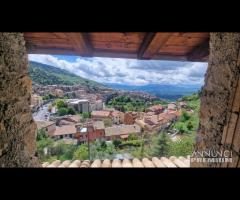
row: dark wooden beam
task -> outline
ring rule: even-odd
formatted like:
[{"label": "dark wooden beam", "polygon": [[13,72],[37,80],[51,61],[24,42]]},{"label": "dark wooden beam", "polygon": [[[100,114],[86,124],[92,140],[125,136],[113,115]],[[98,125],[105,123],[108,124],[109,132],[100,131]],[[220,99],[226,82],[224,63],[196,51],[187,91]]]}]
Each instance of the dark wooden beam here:
[{"label": "dark wooden beam", "polygon": [[155,36],[157,34],[154,32],[150,32],[145,35],[147,36],[145,36],[143,41],[138,51],[138,55],[137,58],[139,59],[143,59],[142,57],[148,47]]},{"label": "dark wooden beam", "polygon": [[164,32],[159,32],[155,34],[155,35],[148,46],[148,48],[147,48],[142,56],[143,59],[151,59],[157,54],[158,54],[159,51],[165,44],[172,35],[174,33]]},{"label": "dark wooden beam", "polygon": [[208,59],[209,51],[209,38],[205,38],[207,39],[205,40],[198,46],[191,51],[187,56],[187,60],[190,61],[200,61],[198,62],[202,61],[206,62],[206,59]]},{"label": "dark wooden beam", "polygon": [[84,44],[86,49],[88,50],[86,51],[90,54],[93,54],[94,49],[91,43],[91,41],[88,33],[84,32],[81,32],[82,39],[84,40]]}]

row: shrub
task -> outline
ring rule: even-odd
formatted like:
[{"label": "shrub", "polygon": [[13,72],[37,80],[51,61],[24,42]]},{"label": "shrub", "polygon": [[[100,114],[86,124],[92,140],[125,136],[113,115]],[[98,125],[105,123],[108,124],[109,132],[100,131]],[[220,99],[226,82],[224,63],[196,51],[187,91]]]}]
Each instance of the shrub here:
[{"label": "shrub", "polygon": [[81,144],[74,153],[74,159],[83,160],[89,159],[88,158],[88,148],[86,144]]},{"label": "shrub", "polygon": [[124,145],[131,146],[141,146],[142,142],[142,140],[127,140],[129,141],[124,141],[123,140],[122,145],[126,146]]},{"label": "shrub", "polygon": [[152,152],[153,156],[166,156],[168,155],[169,147],[170,138],[169,137],[166,132],[161,132],[156,139],[156,141],[154,141],[153,151]]},{"label": "shrub", "polygon": [[121,144],[122,143],[120,139],[115,139],[113,140],[113,144],[115,147],[119,147]]},{"label": "shrub", "polygon": [[76,111],[72,108],[68,108],[68,114],[75,115],[76,113]]},{"label": "shrub", "polygon": [[169,156],[184,156],[191,155],[193,151],[194,147],[194,141],[193,137],[185,136],[181,138],[181,139],[174,142],[172,141],[170,142],[169,151]]},{"label": "shrub", "polygon": [[88,112],[84,112],[83,111],[82,116],[84,119],[90,118],[90,113]]},{"label": "shrub", "polygon": [[182,122],[184,122],[190,119],[191,116],[185,111],[183,111],[181,115],[180,120]]},{"label": "shrub", "polygon": [[129,140],[137,140],[138,138],[136,134],[129,134],[128,139]]},{"label": "shrub", "polygon": [[187,125],[188,130],[192,130],[193,126],[190,120]]},{"label": "shrub", "polygon": [[59,116],[63,116],[68,114],[68,109],[67,108],[61,107],[62,108],[58,109],[58,114]]},{"label": "shrub", "polygon": [[65,104],[64,100],[58,99],[56,101],[56,105],[58,109],[66,107]]}]

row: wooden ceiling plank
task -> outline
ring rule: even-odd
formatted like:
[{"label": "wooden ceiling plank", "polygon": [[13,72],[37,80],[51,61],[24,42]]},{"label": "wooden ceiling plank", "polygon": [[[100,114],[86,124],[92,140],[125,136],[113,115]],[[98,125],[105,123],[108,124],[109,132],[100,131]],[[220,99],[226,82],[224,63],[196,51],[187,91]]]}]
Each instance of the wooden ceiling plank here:
[{"label": "wooden ceiling plank", "polygon": [[154,37],[151,42],[148,46],[148,48],[147,48],[142,56],[142,58],[146,59],[150,59],[156,55],[159,51],[165,44],[171,36],[174,33],[170,33],[166,32],[164,33],[157,33]]},{"label": "wooden ceiling plank", "polygon": [[122,58],[137,59],[137,54],[133,52],[120,52],[112,51],[100,50],[98,51],[94,51],[92,55],[92,56],[97,57],[103,57],[118,58]]},{"label": "wooden ceiling plank", "polygon": [[167,54],[156,54],[153,58],[152,56],[153,61],[154,59],[157,60],[161,60],[176,61],[187,61],[187,57],[185,55],[181,55],[173,54],[175,55]]},{"label": "wooden ceiling plank", "polygon": [[81,54],[79,55],[87,56],[91,56],[92,54],[92,49],[90,45],[90,41],[88,39],[87,35],[85,33],[69,32],[70,33],[65,33],[72,44],[77,53]]},{"label": "wooden ceiling plank", "polygon": [[132,43],[141,44],[142,41],[146,33],[138,32],[135,33],[133,32],[122,33],[116,32],[111,33],[107,32],[90,32],[89,35],[91,40],[94,45],[96,41],[97,42],[113,42],[111,43],[118,42],[122,42],[127,43],[131,42]]}]

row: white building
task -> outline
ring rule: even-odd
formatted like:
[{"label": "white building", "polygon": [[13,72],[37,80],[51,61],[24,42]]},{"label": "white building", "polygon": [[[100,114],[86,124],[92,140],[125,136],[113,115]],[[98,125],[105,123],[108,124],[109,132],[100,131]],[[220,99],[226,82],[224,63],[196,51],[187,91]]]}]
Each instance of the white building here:
[{"label": "white building", "polygon": [[90,112],[90,108],[89,101],[85,99],[70,99],[68,100],[67,101],[68,107],[71,107],[77,111],[81,113],[86,112]]}]

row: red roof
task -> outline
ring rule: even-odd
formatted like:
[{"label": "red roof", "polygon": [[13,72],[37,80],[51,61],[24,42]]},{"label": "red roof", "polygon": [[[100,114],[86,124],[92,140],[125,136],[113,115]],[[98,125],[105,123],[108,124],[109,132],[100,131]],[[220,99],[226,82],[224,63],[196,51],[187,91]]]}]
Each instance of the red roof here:
[{"label": "red roof", "polygon": [[110,115],[110,111],[92,111],[91,116],[94,117],[109,117]]},{"label": "red roof", "polygon": [[155,105],[150,107],[147,109],[153,111],[159,110],[162,110],[163,108],[163,106],[161,105]]}]

